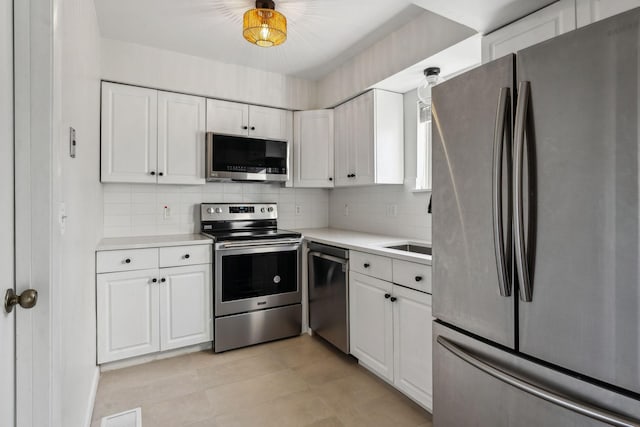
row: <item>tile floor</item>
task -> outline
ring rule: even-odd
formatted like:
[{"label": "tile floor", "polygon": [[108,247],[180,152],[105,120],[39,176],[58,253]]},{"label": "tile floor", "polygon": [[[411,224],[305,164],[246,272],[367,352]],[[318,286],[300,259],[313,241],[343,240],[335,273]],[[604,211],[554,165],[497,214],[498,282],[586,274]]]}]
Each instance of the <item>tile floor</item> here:
[{"label": "tile floor", "polygon": [[344,355],[318,338],[303,335],[299,337],[222,353],[200,352],[104,373],[101,377],[94,410],[92,427],[98,427],[103,416],[142,406],[142,427],[243,427],[264,426],[268,427],[303,426],[325,427],[334,426],[358,426],[431,427],[431,415],[385,383],[358,365],[355,359]]}]

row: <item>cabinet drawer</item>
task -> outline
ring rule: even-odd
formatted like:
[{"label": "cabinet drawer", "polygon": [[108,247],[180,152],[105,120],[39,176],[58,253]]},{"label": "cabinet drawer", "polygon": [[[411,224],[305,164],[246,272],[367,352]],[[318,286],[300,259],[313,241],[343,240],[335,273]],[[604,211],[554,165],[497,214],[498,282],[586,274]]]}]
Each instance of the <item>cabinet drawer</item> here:
[{"label": "cabinet drawer", "polygon": [[97,252],[96,272],[99,273],[125,271],[158,268],[158,248],[151,248],[149,249],[138,249],[110,251],[101,251]]},{"label": "cabinet drawer", "polygon": [[160,267],[168,267],[201,264],[207,264],[212,262],[211,245],[196,245],[184,246],[166,247],[160,248]]},{"label": "cabinet drawer", "polygon": [[432,293],[431,266],[417,263],[394,259],[392,264],[393,266],[393,282],[397,284],[428,293]]},{"label": "cabinet drawer", "polygon": [[391,259],[386,257],[364,253],[365,252],[350,251],[350,270],[356,271],[356,272],[388,281],[392,281],[392,266]]}]

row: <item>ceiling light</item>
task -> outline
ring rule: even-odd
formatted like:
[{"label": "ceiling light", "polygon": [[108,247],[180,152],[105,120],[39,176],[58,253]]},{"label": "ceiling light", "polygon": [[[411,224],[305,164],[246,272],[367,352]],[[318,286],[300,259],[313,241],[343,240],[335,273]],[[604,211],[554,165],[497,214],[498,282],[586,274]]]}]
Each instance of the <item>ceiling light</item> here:
[{"label": "ceiling light", "polygon": [[273,0],[256,0],[256,8],[249,10],[244,14],[243,23],[243,35],[246,40],[261,47],[268,47],[280,45],[286,40],[287,34],[287,21],[285,16],[275,10],[275,4]]},{"label": "ceiling light", "polygon": [[422,103],[426,106],[430,108],[431,104],[431,88],[440,82],[445,81],[439,75],[440,71],[440,67],[429,67],[424,70],[424,74],[425,78],[418,87],[417,90],[418,97]]}]

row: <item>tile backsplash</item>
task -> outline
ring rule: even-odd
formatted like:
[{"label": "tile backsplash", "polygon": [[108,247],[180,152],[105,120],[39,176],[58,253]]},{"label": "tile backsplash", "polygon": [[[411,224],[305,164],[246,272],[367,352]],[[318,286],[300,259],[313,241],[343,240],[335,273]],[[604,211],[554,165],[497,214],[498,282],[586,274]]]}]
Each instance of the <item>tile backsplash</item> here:
[{"label": "tile backsplash", "polygon": [[200,186],[160,185],[138,184],[104,184],[104,237],[115,237],[188,233],[199,232],[199,204],[205,202],[277,202],[279,213],[279,228],[308,228],[327,227],[329,222],[329,191],[322,189],[298,189],[282,187],[278,184],[234,183],[208,183]]}]

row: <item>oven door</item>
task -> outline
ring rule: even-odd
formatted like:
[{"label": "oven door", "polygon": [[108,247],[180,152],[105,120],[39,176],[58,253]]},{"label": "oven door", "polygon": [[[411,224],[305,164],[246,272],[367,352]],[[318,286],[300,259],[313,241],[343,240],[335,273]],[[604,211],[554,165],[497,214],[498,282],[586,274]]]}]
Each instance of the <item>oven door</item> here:
[{"label": "oven door", "polygon": [[283,241],[237,242],[217,243],[215,247],[215,317],[293,304],[301,302],[301,290],[300,283],[301,259],[300,240]]}]

